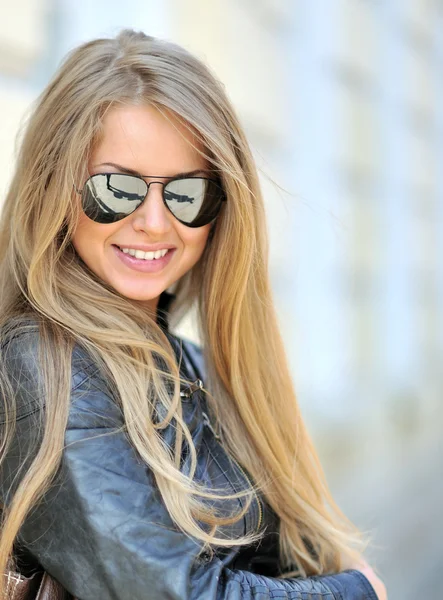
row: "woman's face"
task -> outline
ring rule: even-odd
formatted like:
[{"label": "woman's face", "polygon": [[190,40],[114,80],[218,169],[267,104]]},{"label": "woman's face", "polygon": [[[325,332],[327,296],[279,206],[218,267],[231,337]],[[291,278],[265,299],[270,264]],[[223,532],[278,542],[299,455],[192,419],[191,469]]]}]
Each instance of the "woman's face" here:
[{"label": "woman's face", "polygon": [[[90,219],[82,212],[73,239],[73,244],[79,256],[95,274],[121,294],[135,300],[142,301],[155,311],[161,293],[179,279],[196,264],[204,251],[210,228],[210,224],[194,229],[181,223],[168,211],[162,200],[162,185],[154,184],[149,187],[148,196],[136,211],[118,222],[109,224],[100,224]],[[93,150],[88,165],[89,175],[110,172],[125,173],[129,170],[145,177],[145,181],[167,181],[178,174],[208,175],[208,165],[193,146],[202,148],[194,137],[172,114],[168,114],[169,122],[155,107],[143,106],[123,106],[109,110],[104,119],[103,134]],[[145,260],[123,253],[122,249],[149,251],[167,250],[165,256],[159,259]]]}]

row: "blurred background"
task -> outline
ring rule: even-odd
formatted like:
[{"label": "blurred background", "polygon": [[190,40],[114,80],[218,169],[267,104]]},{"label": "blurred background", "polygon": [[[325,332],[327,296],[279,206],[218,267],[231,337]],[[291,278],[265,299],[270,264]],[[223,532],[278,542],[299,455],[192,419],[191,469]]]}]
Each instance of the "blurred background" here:
[{"label": "blurred background", "polygon": [[[127,0],[13,0],[0,0],[0,157],[4,167],[0,185],[1,201],[14,165],[16,136],[25,123],[28,111],[67,51],[91,38],[116,34],[121,27],[131,27],[181,43],[208,63],[224,83],[245,128],[259,166],[268,210],[271,246],[270,263],[273,288],[300,404],[320,453],[330,485],[340,506],[360,527],[373,533],[373,544],[370,556],[388,587],[390,600],[438,599],[443,597],[443,450],[442,433],[443,267],[438,258],[443,249],[443,0]],[[186,323],[183,330],[192,337],[192,324]]]}]

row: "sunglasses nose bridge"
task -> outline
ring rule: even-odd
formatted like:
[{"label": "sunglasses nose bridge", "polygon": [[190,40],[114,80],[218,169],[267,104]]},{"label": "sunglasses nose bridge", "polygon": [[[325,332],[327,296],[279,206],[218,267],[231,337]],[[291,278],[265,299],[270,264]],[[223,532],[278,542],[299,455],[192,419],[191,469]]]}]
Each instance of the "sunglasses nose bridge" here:
[{"label": "sunglasses nose bridge", "polygon": [[147,188],[146,192],[145,201],[146,201],[148,195],[152,184],[160,184],[161,188],[162,188],[161,191],[162,196],[163,196],[165,183],[161,181],[152,181],[148,182],[145,180],[144,180],[146,184]]},{"label": "sunglasses nose bridge", "polygon": [[[165,206],[163,190],[164,190],[164,183],[160,181],[145,182],[147,187],[145,198],[138,208],[134,213],[135,218],[139,226],[153,230],[158,230],[162,232],[169,227],[169,223],[170,219],[168,217],[169,212]],[[158,192],[160,196],[149,198],[151,185],[155,183],[160,184],[161,188]],[[154,185],[154,197],[156,188]]]}]

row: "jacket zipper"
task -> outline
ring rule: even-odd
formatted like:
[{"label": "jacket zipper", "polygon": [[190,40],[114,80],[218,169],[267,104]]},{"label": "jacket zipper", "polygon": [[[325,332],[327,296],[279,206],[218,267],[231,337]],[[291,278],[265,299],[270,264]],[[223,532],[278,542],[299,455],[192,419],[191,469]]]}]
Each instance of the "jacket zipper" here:
[{"label": "jacket zipper", "polygon": [[203,382],[199,379],[195,381],[186,388],[184,390],[180,391],[180,395],[181,397],[190,398],[191,396],[195,391],[203,389]]},{"label": "jacket zipper", "polygon": [[[208,428],[214,436],[217,441],[221,442],[221,437],[214,429],[206,412],[202,410],[203,420],[204,423]],[[257,503],[259,516],[258,517],[258,522],[256,528],[258,531],[262,522],[263,514],[261,502],[259,496],[255,493],[255,498]],[[234,457],[229,453],[229,458],[238,468],[251,487],[252,484],[250,479],[242,467]]]}]

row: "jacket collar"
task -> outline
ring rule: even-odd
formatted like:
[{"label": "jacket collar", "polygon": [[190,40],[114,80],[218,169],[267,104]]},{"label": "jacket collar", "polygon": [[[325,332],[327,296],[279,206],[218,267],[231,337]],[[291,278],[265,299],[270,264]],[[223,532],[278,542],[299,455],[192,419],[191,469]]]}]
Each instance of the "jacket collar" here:
[{"label": "jacket collar", "polygon": [[165,331],[169,331],[169,312],[170,306],[174,299],[175,299],[175,295],[166,291],[165,291],[160,295],[157,307],[157,322]]}]

